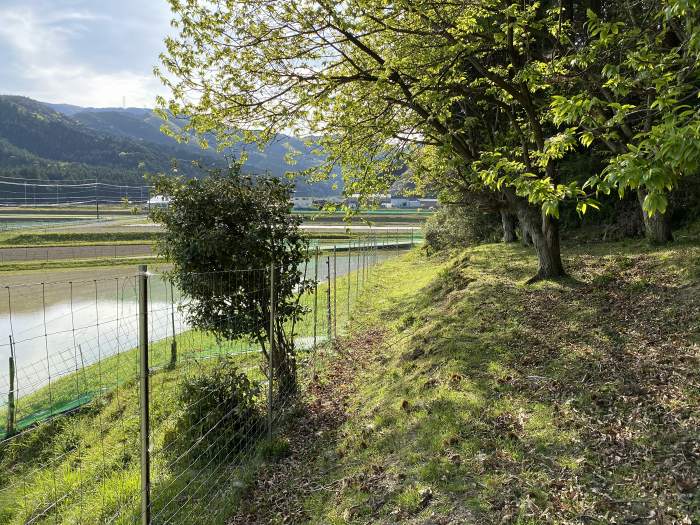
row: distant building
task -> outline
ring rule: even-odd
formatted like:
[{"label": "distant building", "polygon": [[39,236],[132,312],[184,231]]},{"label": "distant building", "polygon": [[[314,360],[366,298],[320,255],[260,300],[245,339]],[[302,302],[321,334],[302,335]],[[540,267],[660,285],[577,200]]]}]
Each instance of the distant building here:
[{"label": "distant building", "polygon": [[422,209],[436,209],[440,206],[439,205],[438,199],[434,198],[420,198],[419,201],[419,207]]},{"label": "distant building", "polygon": [[359,194],[352,194],[345,199],[345,204],[352,209],[358,209],[361,202],[368,207],[386,207],[390,200],[390,194],[372,194],[365,196],[361,199]]},{"label": "distant building", "polygon": [[331,196],[329,197],[321,197],[313,198],[313,207],[320,209],[329,204],[343,204],[343,199],[338,196]]},{"label": "distant building", "polygon": [[291,199],[292,201],[293,209],[301,210],[306,209],[310,209],[314,208],[314,198],[310,196],[295,196]]},{"label": "distant building", "polygon": [[430,198],[406,197],[397,195],[395,196],[391,196],[389,203],[385,207],[400,209],[434,209],[438,207],[438,203],[437,199]]},{"label": "distant building", "polygon": [[439,207],[438,200],[433,198],[421,198],[413,196],[407,197],[398,195],[384,194],[379,194],[361,195],[356,193],[343,198],[334,196],[332,197],[321,197],[315,198],[305,197],[293,198],[294,206],[297,209],[308,207],[320,208],[327,204],[343,204],[351,209],[368,208],[405,209],[435,209]]},{"label": "distant building", "polygon": [[404,197],[395,196],[391,196],[390,201],[390,207],[393,208],[408,208],[409,199]]},{"label": "distant building", "polygon": [[150,209],[152,207],[161,208],[167,208],[170,203],[170,198],[165,197],[161,195],[157,195],[152,197],[147,201],[147,205]]}]

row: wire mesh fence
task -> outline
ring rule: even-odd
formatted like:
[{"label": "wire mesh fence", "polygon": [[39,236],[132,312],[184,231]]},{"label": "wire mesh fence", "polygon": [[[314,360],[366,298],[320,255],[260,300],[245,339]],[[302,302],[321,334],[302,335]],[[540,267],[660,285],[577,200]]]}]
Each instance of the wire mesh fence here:
[{"label": "wire mesh fence", "polygon": [[185,288],[208,296],[208,316],[201,316],[203,302],[184,292],[165,274],[142,271],[106,279],[44,283],[5,287],[0,306],[0,363],[9,365],[0,374],[0,523],[223,523],[235,507],[235,495],[254,474],[256,462],[274,447],[274,434],[294,406],[304,378],[314,374],[316,353],[350,329],[356,305],[378,262],[397,253],[395,247],[373,238],[355,239],[340,248],[313,247],[300,271],[308,286],[301,285],[291,300],[298,314],[289,316],[278,309],[275,281],[282,277],[272,267],[187,275]]}]

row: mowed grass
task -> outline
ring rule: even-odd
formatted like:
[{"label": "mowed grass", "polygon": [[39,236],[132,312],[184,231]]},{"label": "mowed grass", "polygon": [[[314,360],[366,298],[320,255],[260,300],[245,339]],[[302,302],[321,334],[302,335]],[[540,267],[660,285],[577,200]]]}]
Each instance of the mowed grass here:
[{"label": "mowed grass", "polygon": [[303,504],[312,524],[381,523],[698,523],[700,516],[700,244],[689,240],[653,250],[640,241],[564,248],[570,279],[524,285],[537,268],[532,251],[517,246],[479,245],[442,262],[414,253],[384,265],[376,275],[356,324],[358,331],[381,326],[386,335],[377,341],[373,359],[356,382],[357,389],[333,451],[312,460],[326,478],[312,482],[328,490],[307,492]]}]

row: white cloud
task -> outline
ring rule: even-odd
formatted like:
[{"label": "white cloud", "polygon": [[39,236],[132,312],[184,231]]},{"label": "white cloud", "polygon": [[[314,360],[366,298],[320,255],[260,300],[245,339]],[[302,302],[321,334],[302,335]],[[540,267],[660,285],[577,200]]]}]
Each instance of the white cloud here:
[{"label": "white cloud", "polygon": [[0,93],[23,95],[50,102],[62,102],[86,106],[121,106],[123,96],[129,106],[152,106],[156,95],[164,90],[152,74],[151,68],[157,61],[160,43],[167,30],[167,12],[162,4],[157,9],[145,10],[138,14],[149,14],[154,20],[140,18],[137,23],[123,15],[136,0],[123,0],[117,13],[114,6],[106,8],[101,0],[83,0],[82,4],[73,0],[51,0],[48,4],[39,0],[18,0],[16,4],[0,7],[0,62],[4,63],[0,75]]}]

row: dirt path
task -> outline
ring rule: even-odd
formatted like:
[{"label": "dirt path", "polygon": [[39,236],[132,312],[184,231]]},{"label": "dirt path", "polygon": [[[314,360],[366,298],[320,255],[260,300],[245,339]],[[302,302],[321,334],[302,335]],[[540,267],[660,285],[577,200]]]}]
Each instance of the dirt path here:
[{"label": "dirt path", "polygon": [[335,447],[337,432],[348,417],[348,401],[355,389],[354,381],[358,373],[372,353],[371,351],[385,335],[379,331],[368,331],[361,336],[343,343],[338,355],[333,357],[327,368],[310,383],[301,416],[293,420],[283,437],[289,440],[289,452],[286,457],[275,463],[265,465],[259,473],[255,484],[245,496],[241,504],[239,512],[229,521],[229,525],[298,524],[306,522],[309,518],[303,507],[303,500],[320,491],[332,490],[333,486],[322,486],[324,474],[332,468],[337,457]]}]

